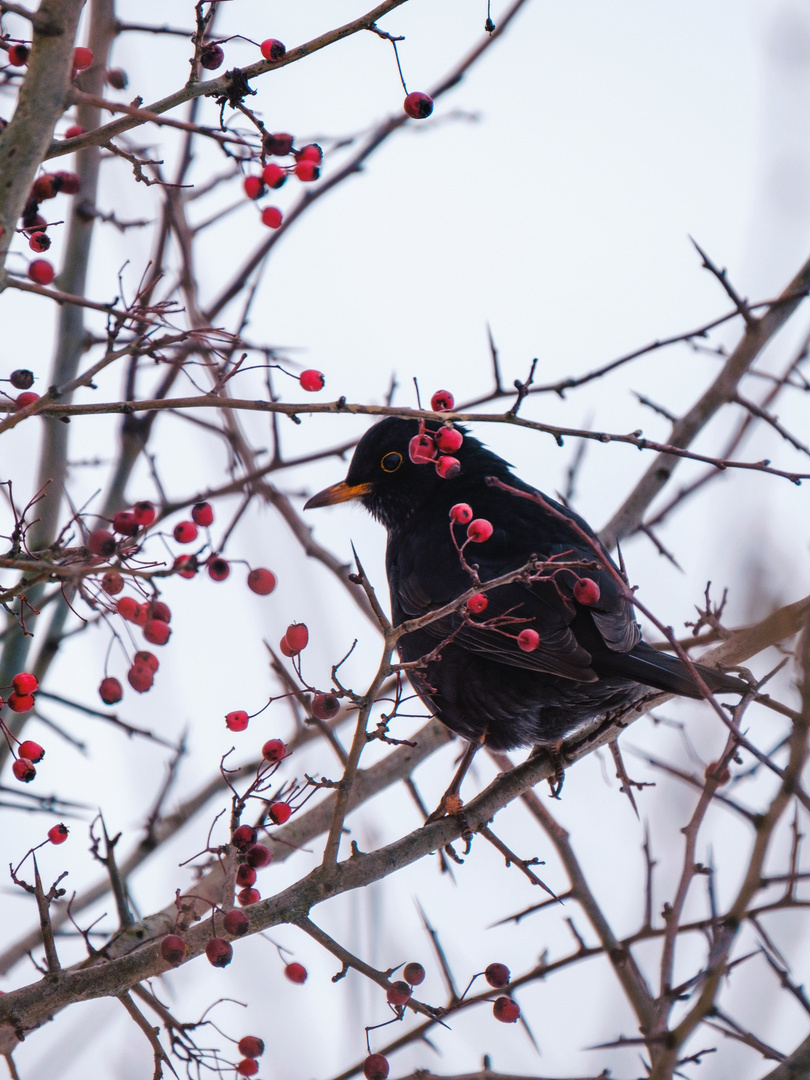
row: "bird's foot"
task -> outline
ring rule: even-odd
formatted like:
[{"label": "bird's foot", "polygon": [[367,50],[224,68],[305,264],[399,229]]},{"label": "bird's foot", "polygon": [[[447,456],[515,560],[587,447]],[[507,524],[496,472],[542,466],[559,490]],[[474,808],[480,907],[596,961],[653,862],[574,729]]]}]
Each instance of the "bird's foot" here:
[{"label": "bird's foot", "polygon": [[555,771],[547,779],[550,790],[550,797],[559,800],[565,777],[565,767],[562,755],[563,739],[555,742],[547,742],[539,744],[533,749],[533,754],[545,754],[549,759]]}]

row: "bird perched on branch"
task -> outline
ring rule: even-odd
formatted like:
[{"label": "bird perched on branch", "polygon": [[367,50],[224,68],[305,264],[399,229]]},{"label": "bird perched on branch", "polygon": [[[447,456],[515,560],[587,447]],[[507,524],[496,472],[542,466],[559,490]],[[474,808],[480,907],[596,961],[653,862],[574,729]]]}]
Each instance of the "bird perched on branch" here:
[{"label": "bird perched on branch", "polygon": [[[501,751],[529,745],[553,744],[631,706],[653,690],[698,698],[703,694],[688,664],[643,642],[628,589],[617,567],[581,517],[515,477],[508,464],[460,426],[389,417],[374,425],[357,444],[346,479],[309,499],[306,509],[357,499],[388,529],[387,570],[394,627],[456,603],[455,609],[402,635],[397,646],[403,662],[424,661],[407,674],[419,697],[438,720],[473,743]],[[746,682],[696,663],[699,676],[712,692],[746,692]],[[514,579],[487,590],[487,583],[512,573]]]}]

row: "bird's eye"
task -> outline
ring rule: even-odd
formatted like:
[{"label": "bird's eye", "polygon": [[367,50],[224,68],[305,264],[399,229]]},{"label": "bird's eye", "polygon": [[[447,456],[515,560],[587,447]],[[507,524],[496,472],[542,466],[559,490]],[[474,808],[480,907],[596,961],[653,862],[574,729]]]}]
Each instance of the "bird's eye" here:
[{"label": "bird's eye", "polygon": [[382,458],[380,463],[383,470],[387,473],[393,473],[399,468],[402,462],[403,458],[401,454],[397,452],[389,452]]}]

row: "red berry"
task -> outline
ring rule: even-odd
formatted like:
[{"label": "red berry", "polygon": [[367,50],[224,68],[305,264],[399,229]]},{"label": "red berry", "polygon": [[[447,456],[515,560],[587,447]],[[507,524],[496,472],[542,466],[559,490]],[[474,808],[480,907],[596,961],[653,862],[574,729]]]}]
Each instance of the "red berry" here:
[{"label": "red berry", "polygon": [[261,43],[260,48],[263,57],[268,60],[276,62],[283,58],[286,52],[285,46],[278,39],[266,39]]},{"label": "red berry", "polygon": [[232,842],[238,851],[244,852],[256,843],[258,836],[257,830],[251,826],[243,824],[237,827],[232,836]]},{"label": "red berry", "polygon": [[55,277],[55,272],[54,268],[50,262],[44,259],[35,259],[28,265],[27,275],[31,281],[44,286],[51,284]]},{"label": "red berry", "polygon": [[446,455],[435,462],[436,473],[442,478],[447,479],[452,479],[460,473],[461,469],[461,464],[458,459],[452,456]]},{"label": "red berry", "polygon": [[387,999],[390,1005],[397,1007],[405,1005],[410,998],[412,993],[412,988],[405,982],[401,980],[395,982],[387,988]]},{"label": "red berry", "polygon": [[89,48],[81,47],[74,49],[73,66],[76,70],[81,71],[85,70],[92,66],[93,62],[93,53]]},{"label": "red berry", "polygon": [[167,643],[171,634],[171,629],[167,623],[158,619],[150,619],[143,628],[144,636],[150,643],[158,645],[163,645]]},{"label": "red berry", "polygon": [[276,802],[271,805],[268,811],[269,816],[274,823],[278,825],[284,824],[291,816],[292,810],[289,804],[284,802]]},{"label": "red berry", "polygon": [[61,191],[66,194],[73,195],[79,192],[81,184],[81,178],[76,172],[60,171],[55,174],[61,186]]},{"label": "red berry", "polygon": [[381,1054],[371,1054],[365,1060],[363,1064],[363,1073],[366,1080],[387,1080],[389,1073],[389,1064],[387,1059]]},{"label": "red berry", "polygon": [[198,571],[198,562],[196,556],[192,555],[181,555],[176,557],[173,563],[173,567],[177,570],[180,577],[187,579],[191,579],[195,577]]},{"label": "red berry", "polygon": [[156,510],[153,503],[147,500],[136,502],[133,508],[133,513],[138,524],[142,527],[147,527],[155,521],[156,515]]},{"label": "red berry", "polygon": [[320,175],[320,168],[314,161],[308,160],[301,160],[296,163],[293,170],[298,179],[304,182],[311,182],[317,180]]},{"label": "red berry", "polygon": [[59,823],[47,831],[48,838],[54,845],[58,845],[66,841],[69,834],[69,828],[62,823]]},{"label": "red berry", "polygon": [[308,645],[308,629],[306,624],[294,624],[288,626],[285,636],[288,646],[294,655],[302,651]]},{"label": "red berry", "polygon": [[463,503],[458,503],[453,506],[450,511],[450,517],[452,521],[461,524],[469,524],[473,518],[473,512],[469,504]]},{"label": "red berry", "polygon": [[255,870],[261,869],[271,864],[273,860],[273,855],[269,848],[265,845],[257,843],[250,847],[245,854],[249,866]]},{"label": "red berry", "polygon": [[134,659],[134,663],[147,667],[154,673],[159,669],[159,662],[156,656],[147,650],[141,650],[135,653]]},{"label": "red berry", "polygon": [[243,907],[249,906],[258,902],[261,898],[261,894],[257,889],[248,887],[240,890],[236,895],[237,902]]},{"label": "red berry", "polygon": [[265,1046],[264,1041],[255,1036],[244,1036],[238,1043],[237,1047],[240,1053],[245,1057],[256,1058],[262,1056]]},{"label": "red berry", "polygon": [[325,382],[324,374],[314,369],[307,369],[300,374],[299,378],[299,382],[302,388],[308,392],[315,392],[323,389]]},{"label": "red berry", "polygon": [[279,228],[282,222],[283,216],[280,208],[269,206],[262,211],[261,218],[263,224],[270,228],[275,229]]},{"label": "red berry", "polygon": [[264,744],[261,751],[263,759],[271,763],[276,763],[281,761],[287,756],[288,752],[287,748],[283,741],[276,739],[271,739]]},{"label": "red berry", "polygon": [[408,94],[403,105],[404,110],[409,117],[416,119],[423,119],[427,117],[432,113],[434,105],[433,99],[426,93],[416,91]]},{"label": "red berry", "polygon": [[288,133],[274,133],[263,136],[262,146],[266,154],[273,156],[285,156],[289,154],[292,148],[293,140],[293,136]]},{"label": "red berry", "polygon": [[311,161],[319,165],[323,158],[323,151],[319,144],[315,143],[303,146],[296,154],[297,161]]},{"label": "red berry", "polygon": [[24,740],[18,747],[18,755],[31,761],[35,764],[42,760],[45,754],[44,748],[39,744],[31,740]]},{"label": "red berry", "polygon": [[535,630],[528,628],[521,631],[517,637],[517,642],[520,649],[526,652],[531,652],[536,650],[540,643],[540,636]]},{"label": "red berry", "polygon": [[154,681],[154,673],[150,668],[143,664],[135,663],[130,669],[127,675],[128,682],[135,691],[139,693],[145,693],[150,689]]},{"label": "red berry", "polygon": [[247,1077],[253,1076],[259,1071],[259,1065],[252,1057],[246,1057],[235,1065],[235,1070],[239,1075]]},{"label": "red berry", "polygon": [[446,453],[454,453],[460,448],[463,442],[463,435],[458,429],[454,428],[443,427],[436,433],[434,437],[439,450]]},{"label": "red berry", "polygon": [[119,679],[112,677],[105,677],[101,682],[99,688],[99,695],[104,703],[108,705],[114,704],[122,700],[123,694],[123,689]]},{"label": "red berry", "polygon": [[41,253],[48,250],[51,245],[51,239],[45,232],[33,232],[29,238],[29,248],[37,253]]},{"label": "red berry", "polygon": [[208,572],[211,579],[217,582],[224,581],[230,575],[230,564],[224,559],[220,557],[216,557],[208,559]]},{"label": "red berry", "polygon": [[262,568],[249,571],[247,582],[248,587],[255,593],[262,596],[271,594],[276,586],[276,578],[272,571]]},{"label": "red berry", "polygon": [[286,657],[290,658],[295,654],[291,649],[287,641],[286,636],[283,636],[279,643],[279,648],[282,654]]},{"label": "red berry", "polygon": [[432,436],[425,433],[413,437],[409,443],[409,454],[411,461],[417,464],[425,464],[430,462],[437,457],[437,449],[436,444]]},{"label": "red berry", "polygon": [[10,47],[8,51],[8,61],[11,66],[24,66],[27,62],[30,54],[30,50],[27,46],[20,44],[15,44]]},{"label": "red berry", "polygon": [[168,934],[163,937],[161,941],[161,954],[164,960],[173,966],[179,965],[185,958],[187,949],[184,940],[178,934]]},{"label": "red berry", "polygon": [[[237,937],[244,935],[249,930],[249,919],[241,910],[234,908],[225,914],[223,921],[225,930],[230,934]],[[246,1053],[242,1049],[241,1053]]]},{"label": "red berry", "polygon": [[27,672],[20,672],[13,677],[12,682],[15,691],[19,694],[29,694],[33,693],[38,689],[39,685],[38,679],[33,673]]},{"label": "red berry", "polygon": [[142,606],[131,596],[125,596],[119,598],[116,603],[116,611],[127,621],[135,621]]},{"label": "red berry", "polygon": [[114,89],[123,90],[128,86],[128,75],[122,68],[113,68],[107,70],[105,77],[107,84]]},{"label": "red berry", "polygon": [[249,715],[243,710],[237,710],[227,713],[225,717],[226,726],[229,730],[237,732],[243,731],[247,728],[249,721]]},{"label": "red berry", "polygon": [[87,546],[90,552],[95,555],[106,558],[115,552],[117,543],[115,537],[112,532],[104,529],[96,529],[91,532],[87,540]]},{"label": "red berry", "polygon": [[191,515],[193,520],[198,526],[207,527],[213,523],[214,519],[214,514],[211,505],[207,502],[198,502],[192,509]]},{"label": "red berry", "polygon": [[36,775],[36,770],[34,765],[30,760],[23,758],[18,758],[13,762],[12,771],[15,778],[23,783],[27,783],[32,781]]},{"label": "red berry", "polygon": [[31,187],[31,198],[37,202],[47,200],[55,197],[61,189],[61,184],[55,174],[45,173],[36,178]]},{"label": "red berry", "polygon": [[174,538],[178,543],[185,544],[192,543],[197,539],[198,533],[197,526],[191,521],[182,521],[175,526],[173,532]]},{"label": "red berry", "polygon": [[139,532],[140,527],[133,511],[120,511],[114,515],[112,525],[113,531],[126,536],[134,536]]},{"label": "red berry", "polygon": [[33,708],[35,703],[32,694],[20,694],[16,692],[12,692],[9,696],[7,700],[8,707],[14,712],[19,713],[27,712]]},{"label": "red berry", "polygon": [[251,866],[245,863],[238,866],[236,873],[236,884],[241,887],[251,886],[255,883],[257,876],[256,870]]},{"label": "red berry", "polygon": [[15,401],[16,409],[20,411],[26,408],[30,405],[39,400],[39,395],[32,392],[23,392],[17,396]]},{"label": "red berry", "polygon": [[339,713],[340,705],[338,698],[332,694],[326,694],[318,692],[313,695],[310,706],[312,714],[316,719],[323,720],[329,720]]},{"label": "red berry", "polygon": [[287,170],[275,163],[268,163],[264,168],[262,174],[262,181],[269,187],[277,190],[284,184],[287,178]]},{"label": "red berry", "polygon": [[109,595],[116,595],[121,592],[124,586],[124,579],[117,571],[107,571],[103,576],[101,582],[101,586],[104,592]]},{"label": "red berry", "polygon": [[17,369],[12,371],[9,377],[9,381],[14,388],[18,390],[28,390],[33,384],[34,380],[34,376],[33,372],[27,369]]},{"label": "red berry", "polygon": [[297,984],[302,984],[306,981],[308,974],[304,966],[297,962],[293,962],[286,965],[284,971],[285,977],[290,981]]},{"label": "red berry", "polygon": [[468,600],[466,605],[469,611],[474,614],[479,614],[487,608],[488,604],[488,599],[486,595],[480,593],[475,595]]},{"label": "red berry", "polygon": [[454,409],[454,398],[453,394],[445,390],[439,390],[432,395],[431,402],[431,408],[434,412],[451,411]]},{"label": "red berry", "polygon": [[593,579],[587,578],[581,578],[575,584],[573,588],[573,593],[575,600],[586,606],[591,606],[597,604],[600,598],[600,589],[598,584]]},{"label": "red berry", "polygon": [[207,943],[205,949],[206,955],[212,965],[216,967],[225,967],[230,963],[233,955],[233,951],[232,947],[225,939],[218,937],[213,937]]},{"label": "red berry", "polygon": [[425,969],[420,963],[412,962],[405,965],[403,972],[403,979],[412,986],[421,984],[425,978]]},{"label": "red berry", "polygon": [[249,175],[243,179],[243,188],[248,198],[254,200],[260,198],[265,189],[265,184],[261,177],[254,175]]},{"label": "red berry", "polygon": [[484,974],[485,978],[491,987],[500,989],[507,986],[510,980],[510,971],[508,967],[501,963],[492,963],[486,967]]},{"label": "red berry", "polygon": [[74,138],[84,134],[84,130],[79,124],[75,124],[68,127],[65,132],[64,137],[66,139]]},{"label": "red berry", "polygon": [[467,536],[472,542],[481,543],[487,540],[492,536],[493,530],[492,524],[485,518],[474,519],[468,526],[467,531]]},{"label": "red berry", "polygon": [[494,1001],[493,1010],[493,1014],[496,1019],[504,1023],[516,1023],[520,1016],[520,1009],[517,1003],[511,998],[507,996],[501,996]]},{"label": "red berry", "polygon": [[218,44],[212,43],[208,43],[201,48],[200,57],[200,63],[202,67],[208,70],[215,70],[221,66],[224,60],[224,51]]}]

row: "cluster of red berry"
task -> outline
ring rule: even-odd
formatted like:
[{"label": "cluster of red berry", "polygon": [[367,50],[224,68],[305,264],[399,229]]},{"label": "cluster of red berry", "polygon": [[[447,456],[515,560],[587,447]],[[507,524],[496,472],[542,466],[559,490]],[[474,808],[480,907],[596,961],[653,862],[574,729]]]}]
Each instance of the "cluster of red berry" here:
[{"label": "cluster of red berry", "polygon": [[39,399],[39,395],[29,390],[34,381],[34,376],[33,372],[27,369],[17,369],[11,372],[8,380],[14,389],[23,391],[14,400],[15,406],[17,411],[24,409]]},{"label": "cluster of red berry", "polygon": [[[33,740],[18,741],[0,716],[0,732],[5,738],[15,758],[12,768],[13,774],[17,780],[27,783],[34,779],[36,772],[35,765],[44,757],[45,749]],[[38,678],[30,672],[19,672],[12,678],[11,692],[5,699],[0,695],[0,710],[5,704],[13,713],[27,713],[34,707],[35,701],[34,695],[38,688]]]},{"label": "cluster of red berry", "polygon": [[241,1076],[249,1077],[254,1075],[258,1072],[259,1066],[256,1059],[264,1053],[265,1045],[262,1039],[256,1036],[246,1036],[239,1040],[237,1047],[243,1058],[235,1067],[237,1073]]}]

